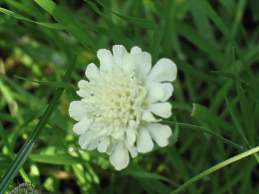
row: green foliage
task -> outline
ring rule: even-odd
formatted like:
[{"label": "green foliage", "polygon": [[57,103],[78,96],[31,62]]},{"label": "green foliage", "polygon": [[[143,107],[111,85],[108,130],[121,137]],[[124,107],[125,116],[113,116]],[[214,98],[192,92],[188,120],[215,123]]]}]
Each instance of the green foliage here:
[{"label": "green foliage", "polygon": [[[51,193],[112,193],[152,193],[228,194],[259,193],[258,157],[259,129],[259,79],[258,72],[259,54],[258,37],[259,11],[257,1],[233,0],[208,1],[204,0],[130,0],[126,1],[114,0],[59,0],[55,1],[49,0],[1,0],[0,5],[0,172],[1,184],[0,193],[4,193],[6,186],[10,192],[21,182],[30,182]],[[69,102],[77,98],[75,93],[77,80],[82,79],[87,63],[97,62],[96,50],[100,48],[111,48],[111,44],[123,44],[129,49],[136,44],[152,54],[153,65],[159,57],[168,57],[175,61],[179,70],[178,78],[174,85],[174,94],[171,100],[174,116],[163,122],[171,126],[173,133],[169,147],[157,149],[151,153],[139,156],[132,161],[128,169],[118,173],[112,168],[106,156],[95,152],[85,152],[78,147],[77,137],[72,131],[73,121],[68,118],[67,110]],[[66,79],[62,78],[67,71]]]}]

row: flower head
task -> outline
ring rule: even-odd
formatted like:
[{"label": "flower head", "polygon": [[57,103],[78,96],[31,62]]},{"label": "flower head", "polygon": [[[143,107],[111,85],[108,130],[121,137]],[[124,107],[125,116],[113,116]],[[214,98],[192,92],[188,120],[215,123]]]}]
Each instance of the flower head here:
[{"label": "flower head", "polygon": [[173,92],[173,87],[170,82],[176,80],[177,70],[176,66],[170,59],[164,58],[160,59],[151,69],[151,55],[143,51],[138,47],[133,47],[129,53],[122,45],[114,45],[112,52],[106,49],[98,49],[97,56],[100,61],[100,65],[99,69],[94,63],[89,64],[86,69],[86,76],[88,80],[80,80],[78,84],[79,88],[77,94],[83,99],[71,102],[69,109],[70,116],[77,121],[73,128],[74,132],[79,135],[79,143],[82,148],[88,150],[97,150],[108,154],[112,165],[118,170],[126,168],[129,163],[130,154],[134,159],[139,153],[145,153],[151,151],[154,146],[154,142],[163,147],[168,145],[168,141],[171,134],[171,130],[169,126],[160,124],[158,117],[167,118],[171,116],[171,107],[170,103],[166,102],[171,96]]}]

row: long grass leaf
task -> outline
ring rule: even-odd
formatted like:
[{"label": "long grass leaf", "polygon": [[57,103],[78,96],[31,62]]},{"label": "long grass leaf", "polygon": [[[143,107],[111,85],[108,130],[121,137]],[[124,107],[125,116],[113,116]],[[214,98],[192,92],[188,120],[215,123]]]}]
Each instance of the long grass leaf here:
[{"label": "long grass leaf", "polygon": [[[220,140],[225,143],[232,146],[233,147],[237,148],[235,149],[243,150],[244,148],[244,147],[226,138],[215,132],[210,129],[196,125],[185,123],[177,123],[178,126],[182,129],[188,129],[197,131],[209,134]],[[169,123],[167,124],[175,125],[175,123],[170,121],[164,121],[164,123]]]},{"label": "long grass leaf", "polygon": [[31,154],[30,159],[35,162],[47,164],[60,165],[72,165],[85,162],[83,161],[85,160],[78,159],[80,158],[73,157],[67,154],[50,155],[42,154]]},{"label": "long grass leaf", "polygon": [[66,30],[76,37],[79,42],[86,48],[92,48],[94,47],[94,43],[93,41],[88,35],[83,28],[83,26],[76,16],[75,14],[71,13],[71,11],[67,8],[56,5],[53,1],[49,0],[34,0],[39,6],[53,16],[55,19],[57,21],[64,26]]},{"label": "long grass leaf", "polygon": [[[53,97],[48,106],[46,110],[42,116],[39,122],[27,140],[18,153],[15,159],[10,165],[6,172],[2,178],[0,184],[0,194],[4,194],[4,193],[10,182],[16,175],[19,170],[25,162],[29,155],[35,142],[43,129],[52,113],[58,105],[58,101],[61,95],[64,90],[64,88],[60,88],[55,91],[55,92]],[[68,82],[70,80],[71,74],[76,65],[73,64],[71,65],[69,65],[69,66],[64,77],[64,82]]]},{"label": "long grass leaf", "polygon": [[32,23],[37,24],[41,26],[53,29],[57,29],[60,30],[65,28],[61,25],[62,24],[57,23],[41,22],[35,21],[29,18],[27,18],[21,15],[7,9],[0,7],[0,12],[4,14],[8,15],[16,19]]},{"label": "long grass leaf", "polygon": [[186,189],[189,186],[194,183],[211,174],[233,163],[243,159],[256,153],[259,152],[259,146],[257,146],[247,151],[230,158],[224,161],[217,164],[206,170],[195,176],[189,180],[172,192],[170,193],[172,194],[176,194],[180,193]]}]

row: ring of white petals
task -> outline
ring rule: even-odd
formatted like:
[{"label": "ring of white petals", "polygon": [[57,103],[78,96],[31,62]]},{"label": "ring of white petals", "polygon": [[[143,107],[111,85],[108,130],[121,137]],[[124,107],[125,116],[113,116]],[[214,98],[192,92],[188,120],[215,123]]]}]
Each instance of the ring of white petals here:
[{"label": "ring of white petals", "polygon": [[162,147],[168,145],[169,138],[171,134],[171,130],[169,126],[160,124],[156,116],[163,118],[169,118],[171,115],[171,104],[166,102],[172,95],[173,91],[173,87],[170,82],[176,80],[177,70],[176,66],[170,59],[164,58],[160,59],[151,69],[151,55],[143,51],[138,47],[133,47],[129,54],[122,45],[114,45],[111,53],[108,49],[101,49],[97,51],[97,56],[100,61],[100,69],[93,62],[87,66],[86,73],[87,80],[80,80],[78,84],[79,88],[77,94],[83,99],[71,102],[69,109],[70,116],[77,121],[73,128],[75,133],[79,135],[79,144],[84,149],[91,150],[96,149],[109,155],[111,164],[118,170],[124,169],[129,163],[129,152],[132,157],[136,157],[140,153],[145,153],[152,150],[155,142]]}]

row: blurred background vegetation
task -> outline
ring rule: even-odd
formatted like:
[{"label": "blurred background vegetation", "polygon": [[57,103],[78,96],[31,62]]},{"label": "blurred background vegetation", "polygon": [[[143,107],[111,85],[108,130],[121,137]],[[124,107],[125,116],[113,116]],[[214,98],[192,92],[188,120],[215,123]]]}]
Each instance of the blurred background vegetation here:
[{"label": "blurred background vegetation", "polygon": [[[59,106],[54,112],[37,140],[27,161],[10,186],[9,190],[23,182],[30,182],[49,193],[62,193],[69,194],[76,193],[135,194],[152,193],[163,194],[172,192],[175,188],[197,174],[215,164],[255,146],[259,144],[259,0],[220,0],[216,1],[198,0],[105,0],[101,1],[79,0],[0,0],[0,11],[0,172],[1,178],[9,164],[34,128],[57,87],[65,87],[66,90],[59,101]],[[87,152],[79,149],[76,136],[72,131],[73,121],[69,119],[67,112],[69,102],[78,98],[75,93],[77,81],[83,78],[87,63],[97,62],[96,50],[100,48],[110,48],[114,44],[124,44],[128,49],[136,45],[152,54],[153,65],[159,57],[168,57],[175,61],[179,69],[178,79],[175,83],[175,93],[171,100],[174,116],[167,121],[171,126],[174,133],[171,140],[171,145],[163,149],[158,149],[148,154],[142,155],[133,160],[127,170],[116,172],[111,166],[106,156],[96,152]],[[259,194],[259,157],[255,155],[225,168],[201,180],[187,189],[184,193],[189,194]],[[62,77],[69,64],[77,65],[72,74],[72,80],[69,84],[62,82]]]}]

